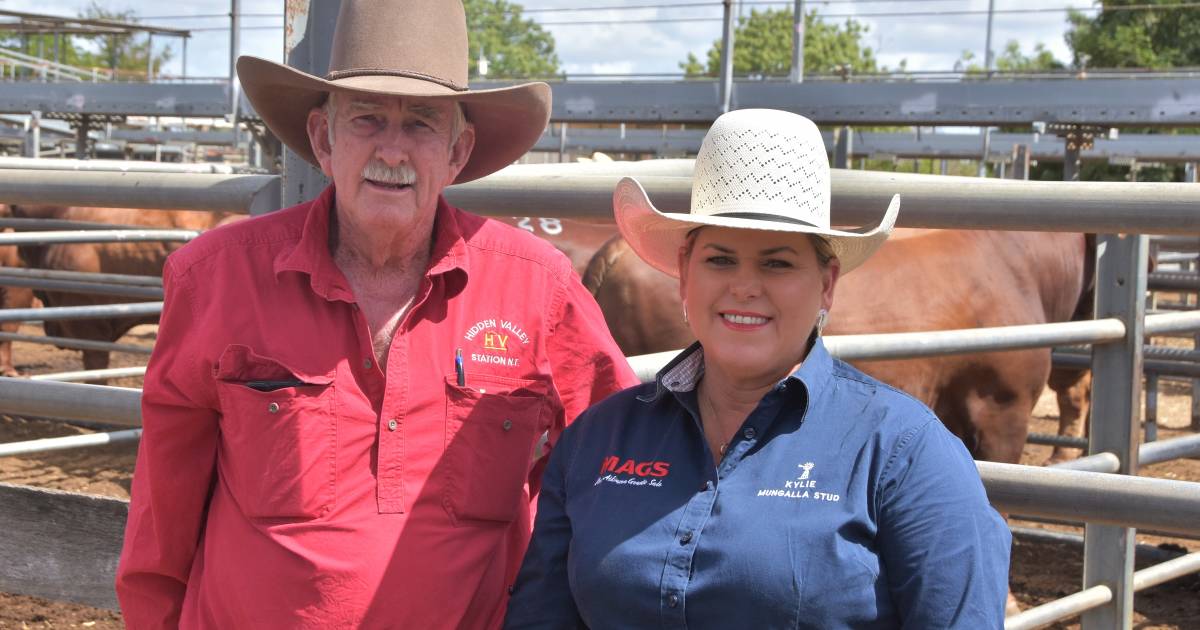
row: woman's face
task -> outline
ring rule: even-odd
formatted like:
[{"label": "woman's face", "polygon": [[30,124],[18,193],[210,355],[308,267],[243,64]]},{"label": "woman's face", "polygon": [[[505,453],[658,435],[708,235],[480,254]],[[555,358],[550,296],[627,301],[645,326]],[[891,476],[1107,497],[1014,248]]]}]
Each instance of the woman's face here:
[{"label": "woman's face", "polygon": [[702,344],[709,369],[717,368],[737,380],[773,381],[783,377],[802,359],[819,310],[830,309],[839,268],[836,258],[822,268],[810,238],[803,234],[711,227],[698,230],[689,255],[686,246],[680,253],[680,291],[691,330]]}]

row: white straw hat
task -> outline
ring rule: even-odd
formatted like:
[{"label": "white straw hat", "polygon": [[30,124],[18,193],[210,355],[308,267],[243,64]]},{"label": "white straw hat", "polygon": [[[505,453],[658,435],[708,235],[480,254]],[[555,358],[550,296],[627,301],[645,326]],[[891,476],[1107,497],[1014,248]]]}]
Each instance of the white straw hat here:
[{"label": "white straw hat", "polygon": [[700,226],[711,226],[812,234],[825,238],[840,261],[841,274],[848,272],[869,258],[891,233],[899,209],[900,195],[894,195],[879,225],[848,231],[830,229],[830,169],[821,134],[815,124],[803,116],[778,110],[746,109],[723,114],[707,132],[694,165],[690,213],[664,213],[657,210],[636,178],[622,178],[614,192],[614,215],[622,236],[645,262],[670,275],[678,277],[678,255],[688,232]]}]

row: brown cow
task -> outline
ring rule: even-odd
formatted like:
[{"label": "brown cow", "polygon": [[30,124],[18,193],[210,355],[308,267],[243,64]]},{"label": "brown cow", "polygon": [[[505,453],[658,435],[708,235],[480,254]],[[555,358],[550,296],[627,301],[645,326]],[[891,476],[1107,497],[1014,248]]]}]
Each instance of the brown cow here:
[{"label": "brown cow", "polygon": [[[79,271],[159,276],[167,254],[180,247],[182,243],[111,243],[107,244],[79,244],[21,247],[21,256],[32,267]],[[201,212],[37,206],[16,206],[13,211],[19,216],[29,218],[47,218],[141,226],[163,229],[209,229],[244,217],[235,215]],[[616,225],[546,218],[513,217],[499,219],[509,224],[528,230],[547,240],[570,258],[577,272],[581,274],[597,248],[616,234]],[[46,322],[46,334],[54,336],[104,341],[116,341],[135,325],[157,322],[155,317]],[[60,292],[37,291],[47,306],[69,306],[133,302],[135,299]],[[103,369],[109,365],[108,352],[83,350],[84,369]]]},{"label": "brown cow", "polygon": [[541,217],[493,217],[499,221],[526,230],[542,238],[561,251],[571,260],[577,274],[582,276],[590,261],[595,254],[604,244],[617,235],[618,231],[614,223],[604,223]]},{"label": "brown cow", "polygon": [[[0,309],[15,309],[32,307],[34,299],[33,291],[29,288],[0,286]],[[19,376],[12,359],[12,341],[0,341],[0,376],[7,376],[12,377]],[[0,246],[0,267],[21,267],[16,246]],[[19,322],[0,323],[0,331],[11,333],[17,332],[21,326]],[[7,230],[0,230],[1,234]]]},{"label": "brown cow", "polygon": [[[160,276],[167,255],[183,244],[147,242],[140,243],[59,244],[42,246],[23,246],[19,248],[22,260],[28,267],[86,272]],[[204,230],[234,216],[227,213],[79,207],[29,206],[12,206],[13,214],[20,217],[110,223],[116,225],[133,225],[156,229]],[[157,322],[157,316],[104,319],[47,321],[44,326],[47,335],[98,341],[114,342],[136,325]],[[133,298],[38,290],[36,294],[47,307],[78,306],[146,301]],[[84,369],[91,370],[107,368],[110,362],[107,351],[83,351]]]},{"label": "brown cow", "polygon": [[[1085,263],[1087,246],[1083,235],[1058,233],[909,230],[901,229],[858,271],[843,278],[837,289],[827,334],[883,333],[987,327],[1069,321],[1074,313],[1087,283]],[[857,362],[861,369],[910,393],[929,405],[978,459],[1014,463],[1019,460],[1033,408],[1050,375],[1050,352],[1047,348],[908,360]],[[693,339],[682,320],[677,282],[643,264],[619,238],[600,249],[584,276],[584,284],[595,294],[617,342],[628,355],[681,348]]]},{"label": "brown cow", "polygon": [[[34,298],[33,291],[29,288],[0,286],[0,309],[30,308],[33,304]],[[0,341],[0,376],[14,377],[19,376],[12,359],[12,341]],[[22,267],[16,246],[0,246],[0,267]],[[0,332],[15,333],[20,329],[20,322],[0,323]],[[0,204],[0,217],[11,216],[11,212],[6,205]],[[3,229],[0,233],[10,232],[13,230]]]}]

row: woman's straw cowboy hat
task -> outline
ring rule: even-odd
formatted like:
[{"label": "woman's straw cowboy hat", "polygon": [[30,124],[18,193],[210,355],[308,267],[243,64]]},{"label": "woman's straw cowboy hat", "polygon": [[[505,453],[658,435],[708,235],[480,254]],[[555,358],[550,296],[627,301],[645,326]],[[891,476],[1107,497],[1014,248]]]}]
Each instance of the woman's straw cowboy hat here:
[{"label": "woman's straw cowboy hat", "polygon": [[816,125],[803,116],[781,111],[747,109],[730,112],[718,118],[705,137],[694,165],[690,213],[663,213],[655,208],[637,179],[622,178],[614,193],[614,215],[622,236],[645,262],[670,275],[678,277],[678,255],[689,231],[702,226],[711,226],[811,234],[825,238],[840,261],[841,274],[859,266],[887,239],[895,223],[901,197],[894,195],[880,223],[873,228],[844,231],[830,228],[830,169],[822,137]]},{"label": "woman's straw cowboy hat", "polygon": [[271,61],[243,55],[236,65],[245,93],[266,125],[290,148],[310,163],[317,164],[306,131],[308,111],[322,104],[331,92],[353,92],[452,100],[460,102],[475,131],[475,147],[455,183],[477,179],[509,165],[531,148],[544,130],[549,118],[551,98],[550,86],[540,82],[489,90],[472,91],[467,87],[468,54],[465,12],[460,0],[343,0],[335,30],[328,73],[323,79]]}]

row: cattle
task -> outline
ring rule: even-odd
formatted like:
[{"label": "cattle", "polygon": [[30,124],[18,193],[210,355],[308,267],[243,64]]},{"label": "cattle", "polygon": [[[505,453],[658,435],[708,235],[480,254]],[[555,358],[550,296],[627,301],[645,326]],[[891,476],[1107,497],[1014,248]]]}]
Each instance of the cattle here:
[{"label": "cattle", "polygon": [[[29,308],[33,306],[34,298],[32,289],[20,287],[9,287],[0,285],[0,309],[8,309]],[[0,376],[14,377],[19,376],[12,359],[12,342],[0,340]],[[21,267],[17,246],[0,246],[0,267]],[[8,333],[16,333],[20,327],[20,322],[0,323],[0,331]],[[0,217],[11,216],[11,212],[6,205],[0,204]],[[11,230],[3,229],[0,233],[11,232]]]},{"label": "cattle", "polygon": [[[30,267],[76,271],[159,276],[167,256],[183,243],[108,243],[103,244],[67,244],[20,247],[20,258]],[[41,218],[104,223],[162,229],[210,229],[245,217],[223,213],[47,206],[13,206],[13,215],[25,218]],[[512,217],[498,220],[541,236],[569,257],[577,273],[581,274],[597,248],[616,234],[615,225],[548,218]],[[117,340],[136,325],[157,322],[156,316],[45,322],[46,335],[110,342]],[[50,291],[36,291],[46,306],[58,307],[132,302],[136,299]],[[109,364],[109,353],[102,351],[83,351],[83,365],[88,370],[107,368]]]},{"label": "cattle", "polygon": [[[1055,368],[1051,373],[1047,384],[1055,393],[1059,411],[1059,424],[1057,435],[1067,437],[1083,437],[1089,414],[1092,379],[1090,370],[1062,368]],[[1056,445],[1045,463],[1049,465],[1064,462],[1078,457],[1080,449]]]},{"label": "cattle", "polygon": [[[34,298],[33,290],[27,288],[0,286],[0,309],[14,309],[29,308],[33,306]],[[12,342],[0,340],[0,376],[14,377],[19,375],[12,360]],[[0,246],[0,267],[19,267],[20,263],[16,246]],[[17,332],[21,326],[19,322],[0,323],[0,331],[11,333]]]},{"label": "cattle", "polygon": [[582,276],[595,253],[618,233],[615,224],[542,217],[494,217],[499,221],[528,231],[542,238],[561,251],[570,259],[577,274]]},{"label": "cattle", "polygon": [[[1087,239],[1082,234],[898,229],[879,251],[861,267],[839,281],[825,334],[887,333],[989,327],[1070,321],[1086,298],[1090,271]],[[928,404],[978,459],[1014,463],[1021,457],[1031,412],[1051,373],[1050,349],[1029,349],[905,360],[855,362],[860,369],[911,394]],[[677,281],[643,264],[622,239],[614,239],[599,250],[584,274],[584,284],[593,292],[619,345],[629,355],[679,349],[694,340],[683,321]]]},{"label": "cattle", "polygon": [[[160,276],[167,256],[183,243],[139,242],[134,243],[59,244],[19,247],[20,257],[26,266],[33,268],[149,276]],[[19,217],[107,223],[117,225],[161,229],[203,230],[239,217],[227,213],[107,208],[42,206],[12,206],[13,215]],[[45,321],[44,328],[47,335],[79,339],[114,342],[136,325],[158,322],[156,316],[100,319]],[[133,298],[38,290],[34,293],[46,307],[83,306],[139,301]],[[83,354],[84,368],[88,370],[105,369],[110,364],[107,351],[85,350]]]}]

